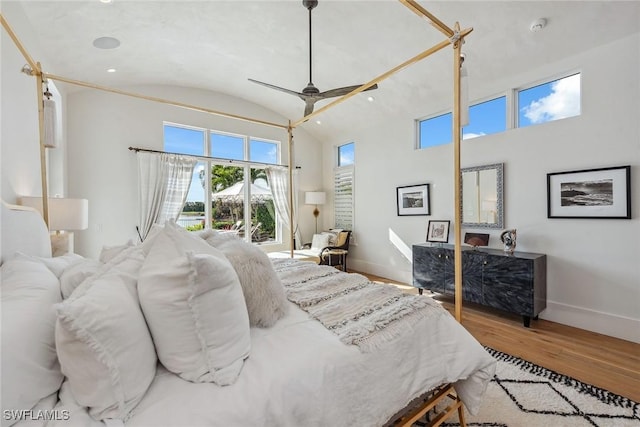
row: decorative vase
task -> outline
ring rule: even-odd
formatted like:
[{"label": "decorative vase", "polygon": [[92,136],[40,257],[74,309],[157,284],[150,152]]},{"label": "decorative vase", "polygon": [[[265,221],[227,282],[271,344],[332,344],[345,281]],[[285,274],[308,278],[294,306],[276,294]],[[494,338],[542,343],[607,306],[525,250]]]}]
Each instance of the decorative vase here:
[{"label": "decorative vase", "polygon": [[500,239],[504,245],[504,251],[510,253],[514,253],[516,246],[516,238],[517,236],[516,229],[504,230],[500,236]]}]

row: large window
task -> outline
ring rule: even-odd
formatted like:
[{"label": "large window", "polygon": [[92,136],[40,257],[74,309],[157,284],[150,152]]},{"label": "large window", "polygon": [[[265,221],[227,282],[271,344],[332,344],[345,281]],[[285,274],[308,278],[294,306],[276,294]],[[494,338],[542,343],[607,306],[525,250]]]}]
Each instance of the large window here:
[{"label": "large window", "polygon": [[165,124],[165,151],[205,156],[216,158],[212,160],[202,160],[197,165],[184,209],[177,222],[189,230],[198,230],[206,227],[233,232],[255,243],[267,243],[279,240],[279,229],[270,189],[266,177],[264,168],[251,162],[270,164],[278,164],[280,157],[280,143],[251,137],[177,125]]},{"label": "large window", "polygon": [[354,222],[354,175],[355,153],[355,144],[352,142],[337,147],[337,158],[336,167],[334,170],[334,216],[335,228],[353,230]]},{"label": "large window", "polygon": [[[490,134],[502,132],[511,127],[509,117],[508,105],[512,103],[515,107],[515,119],[517,127],[524,127],[569,117],[580,115],[581,111],[581,77],[578,73],[566,77],[518,90],[511,90],[507,96],[502,96],[474,104],[469,107],[469,123],[462,128],[462,139],[468,139]],[[427,148],[435,146],[448,144],[452,142],[452,112],[447,112],[417,121],[417,148]]]},{"label": "large window", "polygon": [[518,91],[518,127],[525,127],[530,125],[543,123],[560,119],[580,115],[581,111],[581,76],[579,73],[563,78]]}]

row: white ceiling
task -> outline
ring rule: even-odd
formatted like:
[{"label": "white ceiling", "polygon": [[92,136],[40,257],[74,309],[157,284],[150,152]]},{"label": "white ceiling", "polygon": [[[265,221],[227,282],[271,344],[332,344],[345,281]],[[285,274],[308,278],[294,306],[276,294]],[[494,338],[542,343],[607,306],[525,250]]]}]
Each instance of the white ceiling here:
[{"label": "white ceiling", "polygon": [[[308,82],[308,32],[307,11],[300,0],[266,1],[149,1],[115,0],[109,5],[98,0],[34,1],[19,1],[32,28],[14,28],[18,36],[25,31],[34,32],[42,50],[47,53],[48,72],[70,78],[110,86],[137,84],[169,84],[208,89],[242,98],[267,107],[293,120],[301,118],[305,103],[296,97],[248,82],[248,77],[301,92]],[[501,75],[520,73],[640,31],[640,1],[444,1],[420,1],[422,5],[450,27],[458,20],[462,28],[473,27],[464,47],[471,76],[470,84],[482,85]],[[321,91],[366,82],[444,39],[443,35],[397,1],[389,0],[365,1],[321,0],[313,13],[313,81]],[[362,94],[321,115],[322,126],[310,121],[302,126],[321,139],[327,137],[348,119],[370,120],[378,114],[391,114],[411,119],[433,113],[437,101],[451,96],[450,78],[452,61],[448,48],[379,84],[381,88],[370,93],[377,101],[369,103]],[[116,50],[100,50],[92,46],[93,39],[104,36],[117,37],[122,43]],[[549,21],[543,32],[531,33],[529,25],[541,16]],[[117,73],[106,73],[109,67],[117,68]],[[328,102],[316,103],[316,109]]]}]

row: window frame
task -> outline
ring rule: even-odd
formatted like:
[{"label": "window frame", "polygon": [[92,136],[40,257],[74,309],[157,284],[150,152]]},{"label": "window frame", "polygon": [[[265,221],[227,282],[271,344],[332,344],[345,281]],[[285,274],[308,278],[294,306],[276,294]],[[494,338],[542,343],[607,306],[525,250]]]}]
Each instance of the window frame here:
[{"label": "window frame", "polygon": [[[200,131],[204,133],[202,154],[196,154],[196,156],[211,157],[208,160],[200,159],[198,163],[204,163],[205,169],[205,189],[204,187],[205,222],[204,229],[211,229],[212,206],[211,187],[211,173],[213,165],[230,166],[238,167],[243,169],[243,173],[245,186],[245,196],[248,192],[247,184],[250,184],[251,168],[261,168],[260,163],[265,167],[269,164],[265,162],[253,162],[249,160],[250,156],[250,145],[252,140],[267,143],[271,143],[275,145],[277,150],[276,155],[276,165],[280,164],[282,157],[282,141],[246,134],[241,134],[213,129],[181,124],[168,121],[163,121],[163,146],[165,135],[164,130],[166,126],[174,127],[183,129]],[[212,151],[212,134],[214,134],[242,139],[243,147],[243,159],[229,159],[222,157],[214,157]],[[276,223],[275,239],[259,245],[282,244],[282,225],[276,210],[275,225]],[[244,219],[245,223],[250,223],[251,201],[245,197],[244,205],[244,209],[245,215]],[[251,234],[245,232],[245,240],[250,242]],[[190,153],[183,153],[187,155],[193,155]]]}]

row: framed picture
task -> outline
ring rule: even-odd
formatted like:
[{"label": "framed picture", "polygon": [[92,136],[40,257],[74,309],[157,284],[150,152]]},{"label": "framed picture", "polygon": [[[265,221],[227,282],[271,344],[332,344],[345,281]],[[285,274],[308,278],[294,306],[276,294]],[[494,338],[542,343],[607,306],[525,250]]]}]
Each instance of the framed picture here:
[{"label": "framed picture", "polygon": [[450,225],[450,221],[446,220],[429,220],[428,225],[427,238],[427,242],[437,242],[444,243],[448,242],[449,230]]},{"label": "framed picture", "polygon": [[420,185],[397,187],[397,216],[416,215],[430,215],[429,184],[422,184]]},{"label": "framed picture", "polygon": [[466,232],[464,239],[464,243],[471,245],[475,247],[480,246],[488,246],[490,235],[485,233],[476,233]]},{"label": "framed picture", "polygon": [[615,167],[553,173],[547,174],[547,218],[594,218],[631,219],[630,166]]}]

